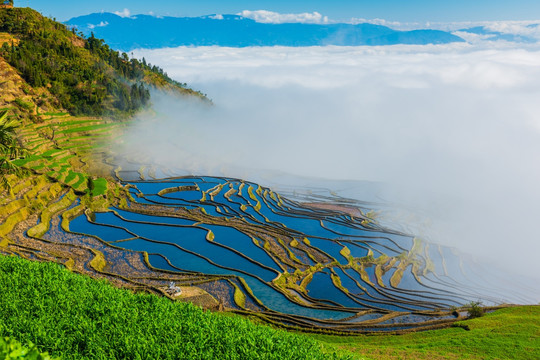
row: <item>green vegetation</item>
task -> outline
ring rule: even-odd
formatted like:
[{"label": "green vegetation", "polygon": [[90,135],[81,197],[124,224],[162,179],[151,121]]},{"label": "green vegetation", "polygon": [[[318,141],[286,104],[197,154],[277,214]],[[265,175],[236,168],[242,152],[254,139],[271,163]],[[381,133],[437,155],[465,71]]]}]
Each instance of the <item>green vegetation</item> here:
[{"label": "green vegetation", "polygon": [[17,106],[22,109],[27,111],[31,111],[34,107],[34,106],[32,103],[26,102],[23,100],[19,98],[16,98],[14,101]]},{"label": "green vegetation", "polygon": [[137,294],[115,288],[103,281],[97,281],[68,271],[57,264],[32,262],[15,257],[0,256],[0,332],[0,336],[16,337],[24,342],[33,342],[41,349],[64,359],[244,359],[322,359],[345,358],[323,352],[320,344],[304,335],[298,335],[256,324],[238,316],[228,316],[206,312],[192,304],[175,302],[149,294]]},{"label": "green vegetation", "polygon": [[[74,114],[102,115],[104,113],[127,112],[138,109],[147,103],[150,96],[148,90],[136,82],[140,77],[140,70],[135,59],[129,71],[124,70],[130,63],[127,56],[120,58],[116,52],[117,66],[105,66],[108,62],[98,57],[91,56],[92,50],[85,48],[94,41],[85,41],[71,32],[63,25],[43,17],[33,10],[16,8],[2,11],[0,15],[0,30],[19,36],[21,40],[17,45],[4,43],[1,53],[4,58],[21,73],[22,77],[33,87],[47,87],[57,97],[61,106]],[[134,85],[126,84],[124,80],[132,81]]]},{"label": "green vegetation", "polygon": [[19,342],[13,339],[7,338],[0,338],[0,359],[7,360],[17,360],[21,359],[28,360],[53,360],[47,353],[40,353],[36,346],[31,343],[30,342],[28,346],[24,346]]},{"label": "green vegetation", "polygon": [[19,146],[15,136],[15,132],[19,125],[16,121],[8,118],[8,110],[0,111],[0,185],[9,189],[9,185],[4,175],[11,173],[21,174],[22,170],[13,161],[19,156],[25,153],[24,149]]},{"label": "green vegetation", "polygon": [[412,333],[397,336],[393,335],[360,336],[352,337],[313,335],[315,339],[365,356],[371,359],[517,359],[521,360],[532,359],[540,359],[540,306],[508,307],[481,317],[456,323],[454,327],[446,329]]},{"label": "green vegetation", "polygon": [[[57,98],[58,105],[75,115],[112,116],[116,117],[129,115],[148,104],[150,99],[149,86],[168,85],[173,88],[202,96],[201,94],[183,88],[185,84],[181,84],[171,79],[159,68],[134,59],[130,59],[126,53],[120,54],[93,36],[87,39],[81,37],[62,24],[42,16],[37,12],[28,8],[0,9],[0,31],[16,36],[20,41],[5,42],[1,48],[0,53],[12,66],[16,68],[24,79],[34,88],[46,88]],[[17,99],[15,104],[28,111],[33,110],[33,105]]]},{"label": "green vegetation", "polygon": [[484,314],[484,310],[482,307],[482,303],[478,301],[476,302],[471,302],[468,306],[468,318],[473,319],[473,318],[482,317]]},{"label": "green vegetation", "polygon": [[87,185],[89,192],[90,196],[98,196],[103,195],[106,193],[107,187],[107,180],[103,178],[95,179],[95,180],[89,177],[87,180]]},{"label": "green vegetation", "polygon": [[55,264],[30,262],[19,258],[0,256],[0,308],[5,309],[0,314],[0,336],[20,339],[24,343],[34,343],[40,349],[65,359],[161,358],[212,359],[327,359],[336,358],[383,359],[540,359],[540,306],[505,308],[476,319],[459,322],[452,328],[399,335],[339,336],[293,334],[256,324],[238,316],[206,312],[190,304],[177,302],[147,294],[136,294],[115,288],[103,281],[98,281],[72,273]]}]

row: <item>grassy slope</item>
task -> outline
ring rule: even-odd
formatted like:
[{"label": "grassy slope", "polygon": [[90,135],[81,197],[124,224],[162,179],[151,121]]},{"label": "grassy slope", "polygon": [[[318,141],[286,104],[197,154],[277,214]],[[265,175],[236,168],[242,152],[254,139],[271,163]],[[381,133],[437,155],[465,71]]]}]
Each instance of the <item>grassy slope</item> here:
[{"label": "grassy slope", "polygon": [[261,325],[257,325],[244,318],[206,312],[191,304],[174,302],[167,299],[147,294],[134,294],[128,291],[115,288],[102,281],[98,281],[70,272],[56,264],[32,262],[14,257],[0,256],[0,336],[14,337],[24,343],[31,341],[41,350],[66,359],[262,359],[329,359],[338,357],[322,353],[320,344],[306,336],[293,334]]},{"label": "grassy slope", "polygon": [[105,282],[74,274],[55,264],[30,262],[19,258],[0,256],[0,319],[0,337],[10,336],[24,343],[33,342],[41,350],[66,359],[112,359],[116,358],[145,359],[331,359],[337,346],[340,356],[361,359],[540,359],[540,306],[507,308],[480,318],[459,323],[460,327],[401,335],[390,335],[347,337],[315,335],[297,335],[255,324],[238,316],[205,312],[190,304],[172,302],[167,299],[145,294],[133,294],[128,291],[116,289]]},{"label": "grassy slope", "polygon": [[540,359],[540,306],[523,306],[503,309],[476,319],[469,320],[458,323],[459,327],[394,336],[390,335],[349,337],[323,336],[312,336],[318,340],[375,359],[521,359]]}]

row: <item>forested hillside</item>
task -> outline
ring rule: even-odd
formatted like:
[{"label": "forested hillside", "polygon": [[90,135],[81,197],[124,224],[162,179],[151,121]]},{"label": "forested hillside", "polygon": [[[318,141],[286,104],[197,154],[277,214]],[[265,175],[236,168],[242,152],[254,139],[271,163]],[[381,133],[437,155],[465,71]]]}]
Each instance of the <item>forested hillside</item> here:
[{"label": "forested hillside", "polygon": [[4,42],[0,50],[0,55],[19,71],[20,75],[34,88],[46,88],[56,99],[57,105],[75,115],[108,116],[119,117],[132,114],[150,102],[150,89],[155,86],[166,87],[182,93],[203,97],[202,95],[169,78],[160,68],[132,58],[127,54],[117,52],[92,35],[87,39],[78,34],[75,30],[69,30],[65,25],[44,17],[32,9],[15,8],[0,10],[0,31],[9,34],[13,39]]}]

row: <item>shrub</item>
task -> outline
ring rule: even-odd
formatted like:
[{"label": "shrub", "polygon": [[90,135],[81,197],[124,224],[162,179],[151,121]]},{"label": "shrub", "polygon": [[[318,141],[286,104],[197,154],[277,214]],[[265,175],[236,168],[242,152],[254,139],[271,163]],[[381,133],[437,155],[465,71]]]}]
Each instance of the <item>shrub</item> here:
[{"label": "shrub", "polygon": [[473,319],[471,318],[475,318],[482,317],[484,314],[484,310],[482,307],[482,302],[478,301],[476,302],[470,302],[468,305],[468,318]]},{"label": "shrub", "polygon": [[34,106],[32,103],[26,102],[20,98],[16,98],[14,101],[19,108],[30,111],[31,110],[35,107]]}]

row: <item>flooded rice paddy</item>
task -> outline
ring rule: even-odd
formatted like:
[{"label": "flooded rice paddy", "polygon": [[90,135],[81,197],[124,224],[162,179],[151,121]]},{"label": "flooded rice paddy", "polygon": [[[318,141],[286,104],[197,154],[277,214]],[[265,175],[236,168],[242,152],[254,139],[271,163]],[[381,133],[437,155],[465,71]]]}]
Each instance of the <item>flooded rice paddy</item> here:
[{"label": "flooded rice paddy", "polygon": [[231,311],[262,314],[266,320],[289,326],[330,329],[338,331],[396,331],[440,326],[456,319],[451,310],[478,299],[488,306],[504,302],[505,287],[495,281],[486,280],[474,263],[452,249],[426,242],[412,235],[381,226],[375,215],[363,206],[352,212],[331,202],[306,203],[291,200],[267,188],[243,180],[214,177],[183,177],[151,181],[126,181],[132,199],[125,208],[110,208],[108,212],[95,213],[89,212],[72,220],[69,226],[72,232],[95,236],[117,248],[146,253],[150,265],[156,269],[187,274],[211,275],[226,281],[229,290],[208,292],[219,300],[228,297],[225,302]]}]

